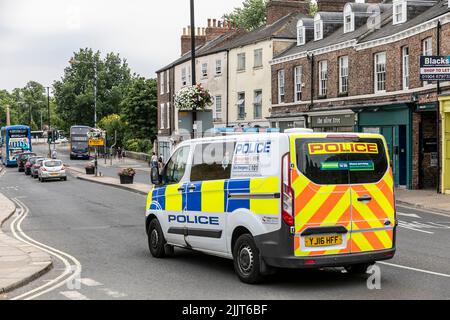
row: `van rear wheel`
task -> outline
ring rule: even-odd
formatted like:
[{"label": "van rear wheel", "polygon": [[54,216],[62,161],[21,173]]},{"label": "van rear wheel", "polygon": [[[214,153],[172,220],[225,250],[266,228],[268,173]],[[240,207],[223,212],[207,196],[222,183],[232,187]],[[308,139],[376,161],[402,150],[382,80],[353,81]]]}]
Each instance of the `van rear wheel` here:
[{"label": "van rear wheel", "polygon": [[250,284],[255,284],[260,283],[263,279],[260,268],[260,254],[258,248],[257,248],[252,236],[249,234],[242,234],[237,240],[234,246],[233,251],[233,258],[235,271],[242,282]]},{"label": "van rear wheel", "polygon": [[166,242],[160,225],[158,220],[157,219],[153,219],[150,223],[149,227],[148,236],[148,243],[150,252],[154,258],[164,258],[165,256],[165,244]]}]

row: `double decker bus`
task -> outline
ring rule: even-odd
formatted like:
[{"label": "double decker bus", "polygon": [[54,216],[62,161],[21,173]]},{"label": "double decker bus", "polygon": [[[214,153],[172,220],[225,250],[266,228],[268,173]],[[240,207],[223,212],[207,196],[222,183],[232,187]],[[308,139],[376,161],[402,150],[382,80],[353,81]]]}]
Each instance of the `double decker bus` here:
[{"label": "double decker bus", "polygon": [[31,152],[32,150],[31,134],[30,127],[22,125],[17,125],[15,126],[9,126],[1,128],[2,151],[2,163],[6,166],[10,167],[17,166],[17,161],[16,156],[21,153],[26,152]]},{"label": "double decker bus", "polygon": [[70,128],[70,160],[79,159],[89,159],[90,157],[88,141],[88,134],[92,128],[88,126],[76,125]]}]

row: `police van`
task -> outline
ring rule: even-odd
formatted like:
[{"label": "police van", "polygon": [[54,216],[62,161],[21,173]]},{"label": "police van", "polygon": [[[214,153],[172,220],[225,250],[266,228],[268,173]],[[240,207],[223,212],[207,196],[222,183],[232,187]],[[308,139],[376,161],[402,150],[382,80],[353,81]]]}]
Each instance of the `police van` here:
[{"label": "police van", "polygon": [[256,283],[279,268],[305,268],[344,267],[350,273],[363,273],[377,261],[390,259],[394,257],[397,221],[394,197],[394,183],[386,142],[383,136],[376,134],[354,133],[316,133],[307,129],[292,129],[282,133],[247,134],[204,138],[186,141],[177,146],[160,175],[157,168],[152,169],[152,181],[154,185],[148,196],[146,207],[146,227],[150,252],[155,257],[160,258],[173,253],[174,247],[191,249],[233,260],[235,271],[244,283]]}]

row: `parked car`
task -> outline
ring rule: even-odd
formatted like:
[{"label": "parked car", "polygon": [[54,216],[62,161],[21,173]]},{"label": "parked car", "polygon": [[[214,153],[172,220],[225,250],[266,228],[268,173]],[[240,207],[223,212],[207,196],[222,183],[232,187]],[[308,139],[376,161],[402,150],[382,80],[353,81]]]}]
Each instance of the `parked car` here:
[{"label": "parked car", "polygon": [[40,158],[35,161],[34,165],[32,165],[31,170],[31,177],[35,179],[39,178],[38,177],[38,171],[42,164],[42,162],[46,159],[42,158]]},{"label": "parked car", "polygon": [[32,166],[36,163],[36,160],[40,159],[44,159],[43,157],[37,156],[33,156],[28,159],[25,165],[25,174],[27,175],[31,175]]},{"label": "parked car", "polygon": [[24,172],[25,170],[25,165],[29,158],[36,155],[35,153],[27,152],[23,153],[22,153],[17,156],[18,170],[18,172]]},{"label": "parked car", "polygon": [[65,168],[62,161],[57,159],[47,159],[42,161],[42,163],[38,171],[38,177],[39,181],[44,182],[48,180],[52,180],[54,179],[67,181],[67,177],[66,173]]}]

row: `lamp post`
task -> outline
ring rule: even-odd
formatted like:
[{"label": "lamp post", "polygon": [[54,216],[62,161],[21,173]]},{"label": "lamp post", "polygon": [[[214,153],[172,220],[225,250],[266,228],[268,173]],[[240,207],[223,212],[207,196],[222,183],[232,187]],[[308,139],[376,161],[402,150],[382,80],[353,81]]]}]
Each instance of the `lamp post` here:
[{"label": "lamp post", "polygon": [[[52,132],[51,126],[51,122],[50,105],[50,87],[48,86],[46,87],[47,91],[47,103],[48,121],[48,132]],[[48,141],[48,148],[49,154],[48,152],[48,157],[51,158],[51,142],[48,138],[50,137],[47,137]]]},{"label": "lamp post", "polygon": [[[190,0],[190,9],[191,31],[191,67],[192,81],[192,85],[193,87],[196,83],[196,41],[195,26],[195,9],[194,0]],[[196,106],[193,107],[192,114],[193,139],[194,137],[195,139],[197,117]]]}]

